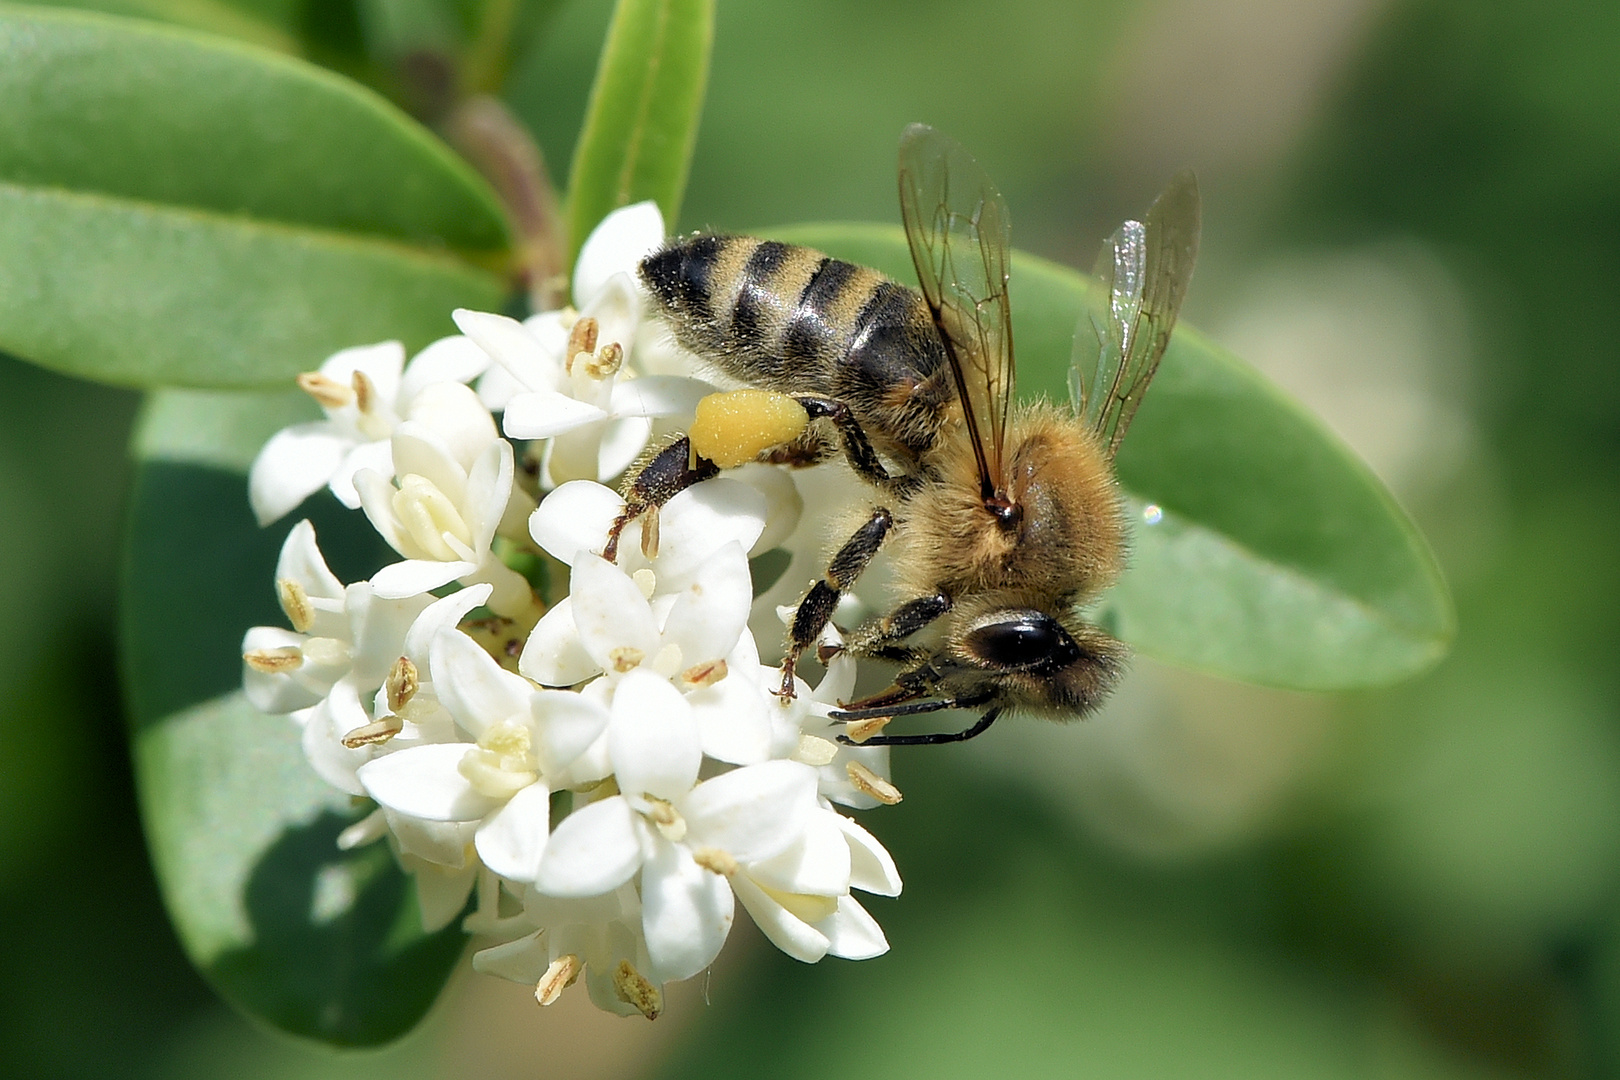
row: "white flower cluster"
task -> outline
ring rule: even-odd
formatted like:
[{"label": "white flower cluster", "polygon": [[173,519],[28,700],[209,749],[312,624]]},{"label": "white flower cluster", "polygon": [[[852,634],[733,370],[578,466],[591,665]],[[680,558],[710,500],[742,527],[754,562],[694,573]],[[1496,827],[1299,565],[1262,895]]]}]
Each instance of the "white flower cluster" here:
[{"label": "white flower cluster", "polygon": [[[899,799],[887,778],[887,750],[838,744],[828,708],[853,692],[854,661],[835,656],[819,686],[786,703],[770,692],[779,673],[762,665],[748,623],[755,599],[748,557],[779,545],[795,527],[801,506],[790,474],[754,465],[686,489],[662,507],[650,558],[633,521],[614,564],[599,556],[624,501],[602,482],[624,472],[661,425],[672,431],[710,391],[655,327],[643,326],[634,265],[663,240],[663,220],[650,202],[612,214],[585,244],[574,276],[574,307],[517,320],[462,310],[453,315],[463,334],[433,343],[408,363],[397,342],[345,350],[299,380],[327,418],[281,431],[265,445],[249,476],[252,506],[263,524],[279,519],[322,486],[364,515],[401,558],[366,581],[343,585],[328,568],[307,520],[294,526],[282,549],[274,584],[292,630],[256,626],[244,638],[245,692],[257,709],[297,720],[309,762],[326,781],[378,807],[339,839],[345,847],[387,838],[415,881],[425,926],[448,926],[478,894],[465,928],[498,941],[473,956],[476,969],[531,984],[546,1005],[583,972],[593,1001],[609,1011],[657,1016],[666,982],[694,977],[715,961],[740,901],[770,940],[800,961],[878,956],[888,943],[851,890],[896,896],[901,881],[885,848],[837,807],[863,809]],[[547,604],[515,566],[543,563],[570,589]]]}]

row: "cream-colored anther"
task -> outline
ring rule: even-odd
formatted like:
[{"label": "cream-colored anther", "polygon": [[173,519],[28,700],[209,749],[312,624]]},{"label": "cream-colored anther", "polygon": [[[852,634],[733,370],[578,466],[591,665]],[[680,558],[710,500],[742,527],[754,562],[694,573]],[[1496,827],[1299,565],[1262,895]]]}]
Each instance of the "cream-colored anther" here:
[{"label": "cream-colored anther", "polygon": [[371,413],[376,403],[376,394],[374,386],[369,378],[363,371],[357,369],[352,372],[351,380],[356,406],[360,413],[364,414]]},{"label": "cream-colored anther", "polygon": [[697,688],[711,686],[725,678],[729,672],[725,659],[721,659],[697,664],[680,673],[679,680],[688,687]]},{"label": "cream-colored anther", "polygon": [[793,759],[807,765],[818,767],[829,764],[834,760],[838,751],[838,745],[828,740],[807,733],[801,735],[798,746],[794,754]]},{"label": "cream-colored anther", "polygon": [[342,745],[350,749],[356,749],[363,746],[385,743],[399,733],[403,725],[403,719],[394,715],[387,715],[369,724],[353,729],[344,735],[341,740]]},{"label": "cream-colored anther", "polygon": [[680,669],[682,664],[682,652],[679,646],[672,642],[662,646],[655,655],[651,665],[652,669],[664,678],[673,678]]},{"label": "cream-colored anther", "polygon": [[651,506],[643,514],[641,518],[641,548],[644,556],[649,559],[657,558],[660,548],[660,521],[659,510],[657,506]]},{"label": "cream-colored anther", "polygon": [[274,648],[249,650],[243,654],[244,661],[252,670],[265,674],[285,673],[297,670],[305,662],[302,650],[296,646],[283,646]]},{"label": "cream-colored anther", "polygon": [[662,990],[652,984],[633,967],[628,960],[621,960],[613,974],[612,981],[616,996],[622,1001],[631,1005],[647,1019],[655,1020],[663,1010]]},{"label": "cream-colored anther", "polygon": [[586,316],[578,319],[570,330],[569,336],[565,349],[565,372],[572,374],[575,358],[581,354],[594,354],[596,350],[599,330],[598,321],[593,317]]},{"label": "cream-colored anther", "polygon": [[891,721],[893,717],[873,717],[862,720],[850,721],[846,723],[845,730],[846,737],[856,743],[863,743],[874,735],[882,731]]},{"label": "cream-colored anther", "polygon": [[651,796],[645,796],[648,806],[646,816],[666,839],[672,842],[679,842],[685,838],[687,827],[684,819],[670,802]]},{"label": "cream-colored anther", "polygon": [[739,867],[737,860],[729,852],[715,848],[702,848],[693,853],[694,862],[701,867],[722,876],[729,877],[736,873]]},{"label": "cream-colored anther", "polygon": [[656,574],[649,568],[642,568],[635,571],[631,576],[634,583],[645,598],[650,599],[656,588]]},{"label": "cream-colored anther", "polygon": [[892,783],[876,774],[859,762],[851,760],[846,765],[846,772],[852,784],[859,790],[886,805],[893,805],[902,801],[902,794]]},{"label": "cream-colored anther", "polygon": [[398,713],[412,700],[419,688],[419,673],[415,664],[407,657],[401,656],[394,662],[385,681],[386,693],[390,711]]},{"label": "cream-colored anther", "polygon": [[535,996],[540,1006],[547,1006],[555,1002],[564,990],[575,982],[585,966],[576,954],[565,954],[552,961],[536,985]]},{"label": "cream-colored anther", "polygon": [[619,342],[608,342],[599,349],[591,359],[586,362],[585,369],[586,373],[595,379],[604,379],[615,375],[620,369],[623,363],[624,351]]},{"label": "cream-colored anther", "polygon": [[387,439],[391,433],[391,423],[387,411],[377,408],[381,403],[374,385],[364,372],[357,370],[351,376],[358,416],[357,425],[362,434],[373,440]]},{"label": "cream-colored anther", "polygon": [[352,655],[348,643],[333,638],[323,637],[313,637],[306,640],[302,647],[304,661],[311,664],[328,667],[336,667],[348,664]]},{"label": "cream-colored anther", "polygon": [[305,589],[297,582],[290,579],[278,579],[276,583],[278,598],[283,611],[295,631],[301,633],[307,633],[314,621],[316,612]]},{"label": "cream-colored anther", "polygon": [[626,673],[638,667],[645,658],[645,653],[640,649],[630,646],[618,646],[610,651],[609,658],[611,665],[616,672]]},{"label": "cream-colored anther", "polygon": [[352,388],[336,381],[317,371],[300,373],[296,378],[297,385],[323,407],[333,409],[343,408],[355,402],[355,394]]},{"label": "cream-colored anther", "polygon": [[408,535],[421,548],[428,558],[453,562],[462,556],[445,541],[446,534],[456,539],[461,545],[471,547],[471,533],[453,502],[431,481],[417,474],[408,474],[400,478],[400,486],[392,498],[393,509]]}]

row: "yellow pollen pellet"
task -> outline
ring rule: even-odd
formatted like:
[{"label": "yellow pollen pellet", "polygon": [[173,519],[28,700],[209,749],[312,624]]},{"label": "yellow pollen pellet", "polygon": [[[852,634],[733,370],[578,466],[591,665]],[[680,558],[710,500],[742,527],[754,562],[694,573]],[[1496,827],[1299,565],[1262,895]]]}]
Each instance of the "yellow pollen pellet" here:
[{"label": "yellow pollen pellet", "polygon": [[689,434],[694,452],[723,468],[735,467],[753,460],[763,451],[792,441],[804,431],[808,423],[808,414],[795,400],[778,392],[754,388],[748,388],[709,395],[699,401]]}]

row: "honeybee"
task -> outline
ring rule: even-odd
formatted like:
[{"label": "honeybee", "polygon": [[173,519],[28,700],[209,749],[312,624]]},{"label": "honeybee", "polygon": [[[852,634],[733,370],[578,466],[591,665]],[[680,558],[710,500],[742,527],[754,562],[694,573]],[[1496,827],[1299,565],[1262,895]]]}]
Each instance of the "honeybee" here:
[{"label": "honeybee", "polygon": [[[1191,173],[1176,177],[1141,222],[1126,222],[1105,244],[1096,269],[1102,292],[1077,331],[1070,373],[1071,407],[1014,403],[1015,369],[1009,302],[1009,217],[1003,198],[983,170],[954,140],[924,125],[911,125],[902,136],[899,154],[899,203],[921,292],[865,268],[804,248],[742,236],[696,235],[672,242],[640,263],[640,278],[681,344],[744,383],[792,395],[820,423],[767,459],[807,465],[841,446],[856,472],[874,486],[878,503],[804,595],[789,629],[781,693],[792,695],[795,664],[826,628],[836,605],[881,548],[891,553],[902,603],[846,633],[842,649],[901,666],[890,687],[832,714],[842,721],[910,715],[951,708],[984,708],[979,721],[961,732],[869,737],[865,745],[951,743],[981,734],[1007,709],[1058,720],[1081,716],[1097,708],[1119,679],[1128,650],[1080,614],[1123,570],[1127,529],[1113,459],[1164,352],[1197,257],[1201,202]],[[653,459],[629,484],[625,521],[717,470],[681,441]]]}]

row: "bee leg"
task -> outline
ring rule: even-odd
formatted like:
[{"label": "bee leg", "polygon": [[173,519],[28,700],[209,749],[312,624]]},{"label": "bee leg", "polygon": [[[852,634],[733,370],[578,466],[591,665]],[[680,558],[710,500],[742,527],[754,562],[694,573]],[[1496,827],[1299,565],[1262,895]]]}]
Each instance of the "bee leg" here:
[{"label": "bee leg", "polygon": [[876,486],[902,496],[909,493],[919,482],[919,478],[907,475],[896,476],[889,473],[878,457],[859,422],[844,403],[831,399],[806,396],[794,398],[813,419],[829,418],[839,430],[850,466],[862,477]]},{"label": "bee leg", "polygon": [[[839,736],[839,742],[863,747],[913,745],[937,745],[964,741],[973,738],[987,730],[1001,714],[1001,709],[997,707],[990,709],[971,726],[963,731],[912,735],[874,735],[858,743],[846,736]],[[945,707],[952,707],[965,703],[947,702]]]},{"label": "bee leg", "polygon": [[798,657],[817,639],[828,624],[842,593],[851,588],[879,549],[893,525],[893,517],[888,509],[879,507],[833,557],[823,579],[813,585],[798,606],[789,631],[788,649],[782,665],[782,681],[779,695],[786,701],[794,696],[793,678]]},{"label": "bee leg", "polygon": [[927,654],[902,647],[903,641],[947,613],[952,605],[952,598],[941,590],[933,594],[908,601],[887,615],[867,621],[846,637],[845,649],[857,655],[889,660],[908,665]]},{"label": "bee leg", "polygon": [[[631,521],[656,510],[681,491],[701,481],[717,476],[720,470],[714,463],[693,454],[688,436],[682,436],[640,464],[624,488],[626,507],[611,525],[602,558],[615,563],[621,534]],[[644,548],[651,542],[653,550],[648,552],[649,558],[656,553],[656,530],[644,531]]]}]

